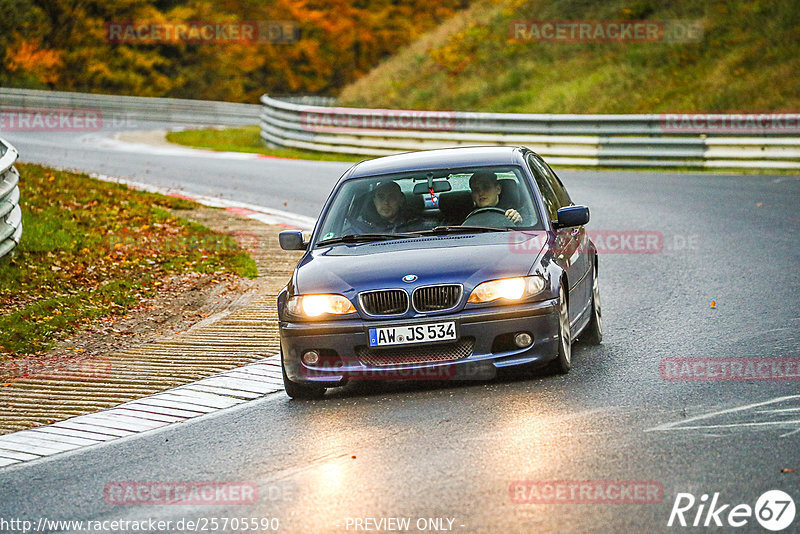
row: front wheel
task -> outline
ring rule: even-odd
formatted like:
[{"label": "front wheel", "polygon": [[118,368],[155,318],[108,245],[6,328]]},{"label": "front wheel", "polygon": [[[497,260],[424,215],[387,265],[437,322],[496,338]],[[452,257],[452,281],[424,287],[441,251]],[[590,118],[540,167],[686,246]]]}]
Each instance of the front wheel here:
[{"label": "front wheel", "polygon": [[290,398],[301,400],[318,399],[323,397],[326,390],[324,387],[312,386],[307,386],[293,382],[287,377],[283,360],[283,355],[281,349],[281,361],[282,375],[285,391]]},{"label": "front wheel", "polygon": [[551,369],[554,373],[561,374],[567,374],[571,367],[571,349],[570,328],[567,299],[564,290],[563,283],[559,288],[558,311],[558,321],[559,325],[558,342],[558,354],[551,364]]}]

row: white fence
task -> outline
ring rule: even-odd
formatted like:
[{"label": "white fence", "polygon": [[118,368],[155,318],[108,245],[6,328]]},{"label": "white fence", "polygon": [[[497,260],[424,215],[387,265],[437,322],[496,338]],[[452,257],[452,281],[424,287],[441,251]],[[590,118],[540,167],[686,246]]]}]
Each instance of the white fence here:
[{"label": "white fence", "polygon": [[469,145],[525,145],[546,158],[550,163],[564,165],[622,167],[688,167],[778,169],[800,169],[800,114],[714,115],[705,114],[685,115],[670,114],[632,115],[553,115],[338,108],[293,102],[263,95],[260,119],[262,140],[271,145],[317,151],[373,156],[387,155],[407,151]]}]

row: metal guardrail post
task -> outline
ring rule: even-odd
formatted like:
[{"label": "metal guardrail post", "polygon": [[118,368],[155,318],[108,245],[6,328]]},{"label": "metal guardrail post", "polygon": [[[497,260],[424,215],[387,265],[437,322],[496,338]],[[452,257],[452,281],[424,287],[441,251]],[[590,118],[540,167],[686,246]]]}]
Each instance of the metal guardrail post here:
[{"label": "metal guardrail post", "polygon": [[17,150],[9,143],[0,138],[0,259],[10,254],[20,241],[23,229],[21,209],[19,205],[20,193],[18,185],[19,179],[19,174],[14,166],[18,156]]},{"label": "metal guardrail post", "polygon": [[712,125],[733,124],[741,115],[706,114],[702,116],[708,127],[683,126],[679,115],[662,114],[624,115],[552,115],[343,108],[313,105],[294,99],[278,99],[265,95],[260,99],[263,105],[260,118],[261,136],[267,144],[308,150],[374,156],[386,155],[415,150],[474,145],[526,145],[555,164],[599,167],[682,167],[780,169],[800,169],[800,113],[782,113],[783,126],[792,125],[796,127],[752,132],[746,128],[731,132]]}]

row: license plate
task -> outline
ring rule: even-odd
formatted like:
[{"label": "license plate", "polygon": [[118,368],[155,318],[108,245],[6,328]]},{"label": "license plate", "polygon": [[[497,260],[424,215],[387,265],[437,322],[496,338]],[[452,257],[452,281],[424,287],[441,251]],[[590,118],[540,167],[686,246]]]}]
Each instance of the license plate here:
[{"label": "license plate", "polygon": [[385,327],[369,328],[368,332],[369,336],[369,345],[372,347],[411,344],[437,341],[456,340],[456,330],[454,321],[448,322],[392,327]]}]

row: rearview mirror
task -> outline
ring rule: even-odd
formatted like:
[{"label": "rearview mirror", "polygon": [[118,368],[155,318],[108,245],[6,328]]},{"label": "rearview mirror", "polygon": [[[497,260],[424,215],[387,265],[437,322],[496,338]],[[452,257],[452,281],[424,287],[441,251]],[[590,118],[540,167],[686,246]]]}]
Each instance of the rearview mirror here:
[{"label": "rearview mirror", "polygon": [[[445,180],[439,180],[433,182],[433,187],[434,193],[438,193],[450,191],[452,187],[449,181]],[[414,185],[413,192],[415,194],[422,194],[429,193],[428,185],[424,182],[421,182]]]},{"label": "rearview mirror", "polygon": [[587,224],[590,218],[589,207],[577,205],[564,207],[557,210],[557,228],[581,226]]},{"label": "rearview mirror", "polygon": [[306,250],[307,245],[303,240],[303,236],[301,231],[295,231],[283,231],[279,233],[279,241],[280,245],[283,250]]}]

